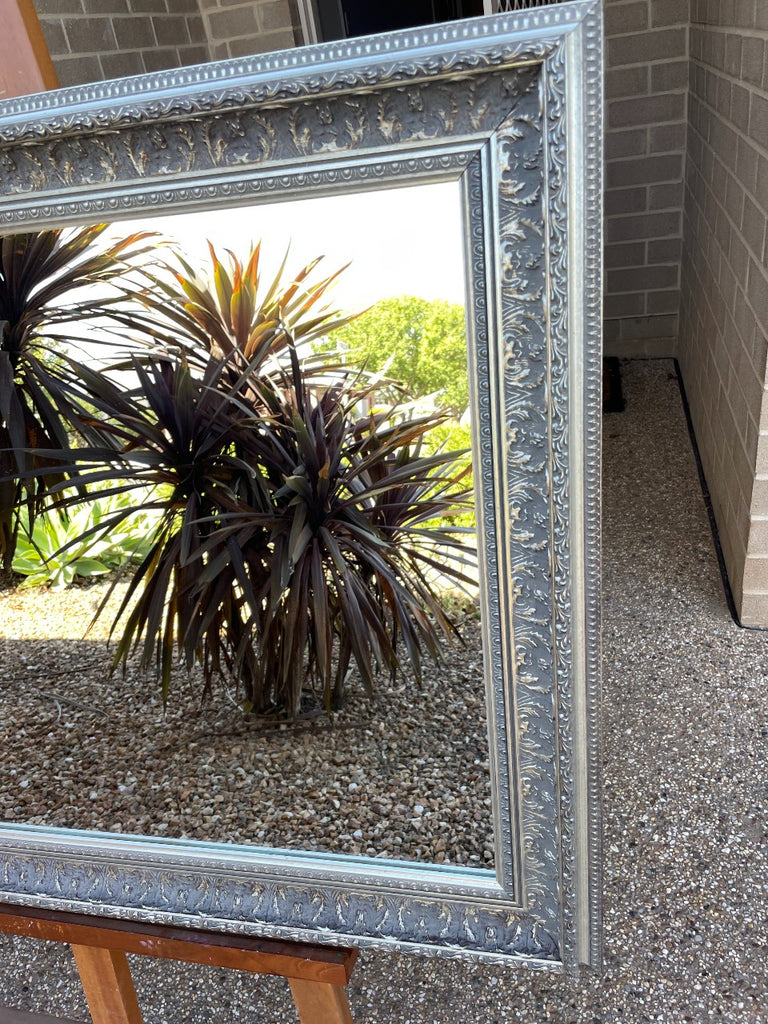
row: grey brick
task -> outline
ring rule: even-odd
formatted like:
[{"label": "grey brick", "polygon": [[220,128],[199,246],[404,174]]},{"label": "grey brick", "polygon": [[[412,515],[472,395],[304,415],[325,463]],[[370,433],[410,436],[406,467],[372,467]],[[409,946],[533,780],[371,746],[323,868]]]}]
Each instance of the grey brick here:
[{"label": "grey brick", "polygon": [[762,259],[763,242],[766,218],[763,212],[759,210],[749,197],[745,195],[744,200],[741,228],[742,237],[758,259]]},{"label": "grey brick", "polygon": [[684,150],[686,140],[686,125],[681,123],[650,127],[650,153],[677,152]]},{"label": "grey brick", "polygon": [[608,294],[603,297],[603,316],[608,319],[620,319],[641,316],[645,311],[645,296],[641,291],[629,294]]},{"label": "grey brick", "polygon": [[640,267],[646,264],[646,242],[630,242],[629,243],[609,244],[604,247],[604,264],[606,268],[613,268],[634,266]]},{"label": "grey brick", "polygon": [[730,119],[733,84],[728,78],[722,77],[715,78],[716,86],[716,95],[714,105],[718,114],[725,119]]},{"label": "grey brick", "polygon": [[[146,51],[155,48],[157,44],[153,30],[151,19],[131,17],[132,18],[115,18],[112,22],[119,49],[142,49]],[[145,51],[145,59],[147,55]]]},{"label": "grey brick", "polygon": [[687,88],[689,79],[689,65],[687,60],[662,63],[650,65],[651,75],[651,92],[663,92]]},{"label": "grey brick", "polygon": [[749,135],[755,140],[757,144],[763,148],[768,147],[768,98],[753,91],[750,101],[749,128]]},{"label": "grey brick", "polygon": [[648,209],[655,210],[680,208],[683,200],[683,181],[677,183],[653,185],[649,188],[648,201]]},{"label": "grey brick", "polygon": [[[734,0],[734,25],[740,28],[749,29],[754,29],[756,22],[756,0]],[[764,0],[760,0],[761,5]]]},{"label": "grey brick", "polygon": [[610,37],[643,30],[649,28],[648,13],[648,5],[646,0],[640,0],[636,2],[617,6],[610,5],[606,6],[604,14],[604,28],[606,37]]},{"label": "grey brick", "polygon": [[726,42],[726,38],[723,34],[717,33],[712,33],[709,37],[709,54],[708,63],[719,69],[724,69],[725,65]]},{"label": "grey brick", "polygon": [[701,97],[702,101],[712,107],[717,105],[718,86],[720,81],[719,76],[708,69],[705,69],[703,79],[703,87],[697,95]]},{"label": "grey brick", "polygon": [[84,8],[86,14],[91,14],[95,16],[105,16],[113,14],[120,14],[124,15],[130,13],[130,9],[128,0],[84,0]]},{"label": "grey brick", "polygon": [[609,162],[607,169],[607,187],[624,187],[637,184],[654,183],[680,180],[682,169],[682,154],[668,154],[670,155],[653,156],[631,160]]},{"label": "grey brick", "polygon": [[256,18],[256,9],[252,6],[244,7],[211,13],[209,20],[210,31],[213,38],[218,40],[229,39],[244,36],[255,35],[259,28]]},{"label": "grey brick", "polygon": [[618,242],[656,238],[666,238],[672,235],[679,235],[681,228],[681,212],[667,211],[660,213],[653,213],[607,218],[605,235],[609,242]]},{"label": "grey brick", "polygon": [[649,264],[666,263],[679,264],[681,260],[682,246],[682,238],[671,238],[669,239],[661,239],[648,242],[648,248],[647,259]]},{"label": "grey brick", "polygon": [[610,293],[645,291],[677,287],[679,283],[679,267],[672,265],[658,265],[641,268],[608,270],[607,275],[608,289]]},{"label": "grey brick", "polygon": [[648,133],[646,128],[621,131],[612,130],[606,133],[605,140],[605,153],[606,159],[643,155],[647,154],[648,146]]},{"label": "grey brick", "polygon": [[651,0],[651,24],[653,28],[678,24],[688,25],[689,17],[689,0]]},{"label": "grey brick", "polygon": [[673,289],[648,292],[646,296],[646,313],[651,314],[677,313],[680,305],[680,291],[678,287]]},{"label": "grey brick", "polygon": [[731,126],[714,117],[711,124],[710,133],[710,141],[713,151],[718,154],[727,166],[735,173],[738,148],[738,136]]},{"label": "grey brick", "polygon": [[257,9],[257,14],[260,26],[263,31],[274,31],[287,30],[291,29],[291,18],[288,3],[283,0],[278,0],[278,2],[266,3],[260,4]]},{"label": "grey brick", "polygon": [[680,57],[686,55],[686,30],[676,28],[655,30],[626,36],[607,39],[608,66],[612,67]]},{"label": "grey brick", "polygon": [[755,150],[747,140],[739,138],[737,149],[737,156],[736,171],[739,181],[754,194],[757,177],[758,155]]},{"label": "grey brick", "polygon": [[182,46],[191,42],[188,31],[186,20],[180,17],[152,17],[152,26],[158,46]]},{"label": "grey brick", "polygon": [[71,58],[61,58],[55,61],[55,69],[61,86],[65,87],[102,81],[104,77],[103,70],[98,57],[94,56],[79,55]]},{"label": "grey brick", "polygon": [[619,340],[620,336],[620,328],[621,322],[618,318],[611,320],[604,320],[602,325],[603,341],[605,347]]},{"label": "grey brick", "polygon": [[207,45],[193,44],[195,45],[179,48],[179,53],[182,66],[186,66],[205,63],[211,59]]},{"label": "grey brick", "polygon": [[759,204],[764,211],[768,211],[768,159],[760,153],[758,159],[758,165],[757,178],[755,190],[755,196]]},{"label": "grey brick", "polygon": [[34,0],[34,6],[39,19],[43,18],[50,15],[61,16],[75,15],[84,13],[82,0]]},{"label": "grey brick", "polygon": [[736,226],[740,227],[742,220],[744,200],[744,193],[743,188],[735,177],[728,175],[724,199],[725,209],[728,215]]},{"label": "grey brick", "polygon": [[120,52],[102,55],[101,61],[105,74],[108,78],[116,78],[127,77],[144,73],[148,70],[144,62],[142,53],[138,51],[124,51]]},{"label": "grey brick", "polygon": [[296,41],[292,27],[276,31],[263,32],[242,40],[231,40],[229,49],[233,57],[252,55],[258,53],[263,53],[286,49],[291,49],[296,46]]},{"label": "grey brick", "polygon": [[633,213],[645,211],[647,207],[647,191],[645,187],[635,187],[622,189],[610,189],[605,192],[604,199],[604,210],[606,215],[612,215],[624,213]]},{"label": "grey brick", "polygon": [[743,40],[742,36],[734,34],[727,34],[725,44],[725,55],[724,70],[733,77],[740,77],[741,65],[742,46]]},{"label": "grey brick", "polygon": [[749,124],[750,98],[749,90],[735,83],[734,82],[731,92],[731,106],[730,117],[733,123],[742,131],[747,132]]},{"label": "grey brick", "polygon": [[118,47],[110,18],[100,18],[84,17],[65,19],[63,23],[71,51],[79,54],[98,53],[117,49]]},{"label": "grey brick", "polygon": [[762,85],[765,51],[765,43],[763,39],[757,36],[745,36],[742,44],[741,79],[759,87]]},{"label": "grey brick", "polygon": [[750,260],[747,289],[747,296],[758,322],[762,324],[768,323],[768,279],[765,268]]},{"label": "grey brick", "polygon": [[622,323],[622,338],[626,340],[633,339],[647,339],[671,337],[676,337],[678,330],[678,317],[674,315],[664,315],[627,319]]},{"label": "grey brick", "polygon": [[[714,236],[723,252],[729,252],[731,235],[733,231],[731,223],[722,207],[718,207],[716,214],[714,226]],[[713,265],[716,265],[714,258],[713,259]]]},{"label": "grey brick", "polygon": [[46,44],[50,55],[53,58],[59,55],[64,55],[70,52],[68,41],[61,23],[52,21],[50,22],[41,22],[41,27]]},{"label": "grey brick", "polygon": [[626,68],[618,68],[607,70],[605,77],[605,96],[611,98],[644,95],[649,92],[649,65],[634,65]]},{"label": "grey brick", "polygon": [[173,2],[173,0],[129,0],[130,6],[132,11],[138,13],[167,13],[169,9],[168,4]]},{"label": "grey brick", "polygon": [[185,20],[189,37],[193,44],[204,47],[207,55],[207,38],[202,18],[198,15],[186,16]]},{"label": "grey brick", "polygon": [[728,254],[729,261],[735,276],[742,286],[746,285],[749,261],[749,256],[746,246],[743,241],[736,232],[732,232]]},{"label": "grey brick", "polygon": [[612,127],[627,127],[645,124],[654,124],[681,120],[685,112],[685,96],[675,92],[661,95],[622,100],[613,100],[608,103],[608,124]]},{"label": "grey brick", "polygon": [[755,27],[760,30],[768,30],[768,5],[762,3],[758,5],[757,4],[756,13]]},{"label": "grey brick", "polygon": [[143,52],[143,56],[148,72],[157,72],[179,67],[179,58],[177,50],[171,47],[161,48],[155,47]]}]

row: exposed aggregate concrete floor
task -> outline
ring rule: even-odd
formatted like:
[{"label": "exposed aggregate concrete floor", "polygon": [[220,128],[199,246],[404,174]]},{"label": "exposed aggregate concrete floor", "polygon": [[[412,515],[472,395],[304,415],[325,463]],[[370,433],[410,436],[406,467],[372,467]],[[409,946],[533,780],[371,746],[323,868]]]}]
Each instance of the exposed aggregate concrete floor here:
[{"label": "exposed aggregate concrete floor", "polygon": [[[753,1024],[768,1022],[768,857],[765,820],[768,749],[768,633],[739,629],[728,615],[672,362],[656,361],[623,364],[627,411],[605,419],[604,570],[604,968],[601,974],[585,970],[579,979],[450,961],[366,953],[361,956],[348,990],[355,1024],[504,1024],[520,1021],[565,1024],[623,1024],[725,1021]],[[134,979],[147,1024],[297,1021],[284,981],[134,957]],[[87,1010],[67,948],[0,936],[0,1003],[87,1020]]]}]

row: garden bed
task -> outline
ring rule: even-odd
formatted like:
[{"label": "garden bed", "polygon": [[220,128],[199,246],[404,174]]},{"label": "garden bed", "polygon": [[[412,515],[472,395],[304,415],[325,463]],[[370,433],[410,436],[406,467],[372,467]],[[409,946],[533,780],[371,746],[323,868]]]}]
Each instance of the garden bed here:
[{"label": "garden bed", "polygon": [[178,670],[168,707],[164,710],[158,684],[131,661],[125,674],[109,674],[108,614],[84,637],[85,630],[104,594],[106,584],[63,591],[8,589],[0,591],[0,742],[4,751],[0,771],[0,819],[14,822],[160,836],[491,867],[493,862],[492,820],[479,622],[469,618],[461,626],[466,645],[449,648],[445,665],[425,664],[423,682],[381,680],[371,700],[352,681],[346,708],[331,720],[322,712],[292,725],[244,717],[233,694],[222,684],[201,704],[201,678]]}]

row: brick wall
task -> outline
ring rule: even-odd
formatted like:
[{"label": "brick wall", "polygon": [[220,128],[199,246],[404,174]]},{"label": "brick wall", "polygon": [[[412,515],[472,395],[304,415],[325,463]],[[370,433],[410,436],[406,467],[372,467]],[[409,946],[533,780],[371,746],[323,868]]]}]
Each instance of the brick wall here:
[{"label": "brick wall", "polygon": [[768,253],[766,231],[768,216],[768,4],[762,0],[692,0],[691,53],[688,147],[682,275],[681,365],[737,607],[744,625],[768,625],[768,409],[765,392],[768,315]]},{"label": "brick wall", "polygon": [[210,47],[211,59],[216,60],[249,55],[298,45],[300,41],[294,31],[288,0],[200,0],[200,7],[205,24]]},{"label": "brick wall", "polygon": [[35,7],[61,86],[69,86],[208,61],[209,53],[202,20],[197,0],[35,0]]},{"label": "brick wall", "polygon": [[674,355],[678,332],[686,107],[689,0],[604,0],[606,47],[606,100],[605,293],[604,306],[606,351],[612,354]]}]

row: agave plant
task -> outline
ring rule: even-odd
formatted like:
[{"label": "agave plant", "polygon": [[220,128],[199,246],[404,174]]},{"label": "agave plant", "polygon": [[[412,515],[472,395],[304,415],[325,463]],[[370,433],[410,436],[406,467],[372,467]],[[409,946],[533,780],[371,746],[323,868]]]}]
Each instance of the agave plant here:
[{"label": "agave plant", "polygon": [[[155,523],[146,513],[136,513],[124,494],[108,498],[101,497],[64,511],[54,508],[37,517],[32,529],[23,514],[13,564],[13,571],[24,577],[21,587],[49,586],[53,589],[63,588],[78,579],[105,575],[133,563],[138,565],[148,552]],[[125,518],[120,519],[117,513],[127,511]]]},{"label": "agave plant", "polygon": [[70,336],[70,330],[85,320],[98,318],[109,311],[110,303],[100,288],[96,299],[92,287],[117,280],[125,271],[126,261],[138,258],[145,250],[140,244],[148,235],[140,233],[100,246],[96,245],[107,225],[99,225],[71,231],[55,229],[7,235],[0,239],[0,478],[0,562],[6,570],[12,565],[18,526],[16,512],[25,500],[32,525],[54,478],[49,475],[31,475],[26,471],[40,463],[34,452],[40,449],[67,449],[71,408],[59,385],[79,375],[77,360],[62,355],[60,347]]}]

